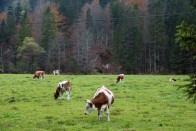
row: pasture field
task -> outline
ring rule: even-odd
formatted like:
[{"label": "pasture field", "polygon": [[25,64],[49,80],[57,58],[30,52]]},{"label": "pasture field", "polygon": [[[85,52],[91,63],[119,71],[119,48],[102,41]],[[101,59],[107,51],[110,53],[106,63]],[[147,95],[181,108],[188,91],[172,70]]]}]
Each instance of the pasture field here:
[{"label": "pasture field", "polygon": [[[183,81],[189,77],[185,75],[178,75],[172,76],[177,79],[177,82],[169,82],[171,75],[125,75],[125,79],[124,83],[115,84],[116,75],[60,75],[56,76],[50,75],[46,75],[45,81],[36,80],[32,80],[33,74],[0,74],[0,131],[43,131],[41,130],[60,131],[130,131],[134,130],[139,131],[144,131],[148,130],[153,131],[196,131],[196,105],[187,100],[182,90],[178,90],[178,86],[187,83]],[[115,98],[114,104],[110,108],[110,122],[108,122],[104,114],[100,122],[97,117],[97,111],[92,112],[89,116],[84,115],[85,99],[91,99],[98,88],[102,86],[104,85],[114,92]],[[64,80],[70,80],[73,87],[71,94],[71,101],[66,101],[66,93],[63,100],[59,99],[55,100],[53,96],[58,82],[63,81]]]}]

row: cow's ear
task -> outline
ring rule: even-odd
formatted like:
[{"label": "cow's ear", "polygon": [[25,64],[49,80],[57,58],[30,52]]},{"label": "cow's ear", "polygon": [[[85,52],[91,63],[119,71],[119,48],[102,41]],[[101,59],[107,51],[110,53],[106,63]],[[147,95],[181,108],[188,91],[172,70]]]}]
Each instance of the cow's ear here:
[{"label": "cow's ear", "polygon": [[86,103],[89,103],[89,100],[87,99],[85,99]]}]

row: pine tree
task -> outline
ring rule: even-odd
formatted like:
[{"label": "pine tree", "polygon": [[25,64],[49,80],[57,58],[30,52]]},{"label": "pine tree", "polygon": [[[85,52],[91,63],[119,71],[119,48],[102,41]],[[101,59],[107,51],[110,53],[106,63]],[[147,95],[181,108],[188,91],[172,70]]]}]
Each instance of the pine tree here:
[{"label": "pine tree", "polygon": [[[141,19],[137,18],[132,18],[134,19],[126,19],[114,21],[114,31],[114,36],[112,44],[112,51],[115,58],[117,58],[117,62],[118,62],[122,65],[123,65],[124,70],[128,73],[137,73],[141,72],[139,70],[140,60],[142,56],[143,41],[142,40],[141,26],[140,23]],[[130,7],[126,7],[120,3],[115,3],[118,1],[116,1],[113,6],[112,13],[113,13],[113,17],[118,18],[126,18],[126,16],[131,14],[134,17],[140,15],[139,9],[136,5],[131,8]]]},{"label": "pine tree", "polygon": [[21,47],[23,42],[25,38],[26,37],[31,37],[32,35],[32,31],[30,23],[28,19],[27,12],[23,10],[24,11],[21,11],[20,15],[19,26],[19,30],[17,36],[17,44],[18,48],[20,45]]},{"label": "pine tree", "polygon": [[15,9],[15,21],[17,25],[18,23],[19,22],[22,10],[20,3],[18,3]]},{"label": "pine tree", "polygon": [[12,7],[13,6],[9,6],[8,9],[6,23],[7,23],[6,26],[6,36],[5,36],[7,40],[6,42],[6,46],[7,48],[5,50],[4,57],[5,59],[4,64],[5,72],[16,72],[16,67],[15,69],[16,63],[16,54],[17,50],[15,40],[14,42],[15,38],[16,27],[15,20],[14,11]]},{"label": "pine tree", "polygon": [[[167,42],[165,32],[165,24],[164,17],[158,16],[154,17],[149,17],[148,34],[148,45],[147,43],[148,53],[149,54],[148,56],[149,72],[158,73],[160,73],[160,67],[164,67],[166,65],[162,64],[164,63],[164,57],[165,57],[163,52],[165,51],[166,43]],[[164,10],[164,3],[160,1],[156,0],[150,0],[149,7],[149,11],[150,15],[152,15],[163,14]]]},{"label": "pine tree", "polygon": [[91,29],[93,27],[93,23],[90,7],[87,11],[87,18],[86,27],[87,29]]},{"label": "pine tree", "polygon": [[89,1],[85,0],[61,0],[59,6],[59,10],[64,16],[68,17],[68,25],[72,25],[74,22],[74,20],[78,18],[80,11],[83,6],[86,2],[91,3],[92,0],[87,0]]},{"label": "pine tree", "polygon": [[6,26],[5,28],[6,24],[5,26],[5,21],[2,21],[0,24],[0,72],[4,72],[4,65],[3,56],[3,52],[6,40]]},{"label": "pine tree", "polygon": [[100,4],[103,9],[107,4],[111,2],[111,0],[100,0]]},{"label": "pine tree", "polygon": [[[175,43],[175,40],[176,26],[180,24],[182,20],[194,21],[195,17],[194,16],[196,15],[188,14],[185,13],[189,12],[195,12],[192,10],[190,10],[189,0],[183,1],[185,0],[166,0],[165,3],[165,9],[164,9],[166,14],[168,14],[183,13],[180,15],[173,15],[169,16],[169,15],[165,17],[165,31],[167,35],[168,40],[167,45],[166,55],[165,57],[166,59],[165,63],[167,63],[167,67],[170,73],[171,72],[175,72],[181,74],[186,73],[190,73],[190,71],[188,68],[192,66],[192,64],[188,64],[187,66],[187,63],[191,63],[190,61],[188,62],[186,61],[190,59],[186,56],[192,55],[190,53],[183,51],[180,48],[177,44],[173,44]],[[186,66],[186,70],[185,68]]]},{"label": "pine tree", "polygon": [[44,49],[46,52],[47,56],[46,65],[49,64],[51,57],[51,51],[56,35],[57,29],[53,14],[52,13],[50,7],[47,7],[44,13],[43,18],[43,19],[41,27],[41,45]]},{"label": "pine tree", "polygon": [[10,6],[8,7],[7,20],[7,28],[6,26],[7,30],[6,29],[8,37],[8,38],[12,38],[10,37],[14,35],[15,27],[15,23],[16,25],[15,21],[14,17],[15,19],[14,12],[14,11],[12,7]]},{"label": "pine tree", "polygon": [[[113,38],[111,47],[113,56],[116,62],[119,63],[119,61],[122,55],[123,51],[123,47],[121,45],[123,42],[125,38],[124,37],[124,31],[123,24],[122,20],[118,19],[115,19],[113,22]],[[126,10],[124,6],[117,0],[116,0],[112,2],[111,9],[111,13],[113,18],[120,18],[126,16],[125,11],[126,13]]]}]

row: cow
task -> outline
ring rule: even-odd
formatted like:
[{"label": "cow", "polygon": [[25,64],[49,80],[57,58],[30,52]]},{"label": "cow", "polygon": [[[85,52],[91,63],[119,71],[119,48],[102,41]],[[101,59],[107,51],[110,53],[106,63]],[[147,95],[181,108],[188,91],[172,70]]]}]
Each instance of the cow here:
[{"label": "cow", "polygon": [[174,78],[170,78],[170,80],[168,81],[172,82],[176,82],[176,79]]},{"label": "cow", "polygon": [[98,109],[98,119],[102,118],[102,112],[104,111],[106,115],[108,121],[110,121],[109,114],[109,107],[113,104],[114,100],[114,95],[109,89],[104,86],[103,86],[97,90],[92,100],[85,100],[86,102],[86,107],[84,111],[85,116],[86,115],[89,115],[89,113],[96,109]]},{"label": "cow", "polygon": [[116,83],[121,82],[122,82],[124,78],[124,74],[119,74],[116,79]]},{"label": "cow", "polygon": [[67,98],[67,100],[70,100],[70,94],[72,87],[70,82],[68,81],[61,81],[63,82],[59,82],[58,87],[57,85],[56,92],[54,94],[54,98],[57,99],[59,97],[61,97],[61,99],[64,99],[63,95],[65,91],[66,92]]},{"label": "cow", "polygon": [[58,70],[54,70],[53,73],[55,75],[59,75],[60,73],[60,71]]},{"label": "cow", "polygon": [[33,77],[33,79],[37,78],[38,80],[41,76],[41,82],[43,78],[45,81],[45,72],[43,71],[36,71]]}]

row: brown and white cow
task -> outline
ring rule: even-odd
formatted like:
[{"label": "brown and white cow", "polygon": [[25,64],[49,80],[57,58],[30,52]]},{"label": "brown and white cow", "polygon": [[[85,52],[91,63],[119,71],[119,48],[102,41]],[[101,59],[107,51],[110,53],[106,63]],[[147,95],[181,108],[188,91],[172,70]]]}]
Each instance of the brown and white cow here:
[{"label": "brown and white cow", "polygon": [[70,94],[72,87],[70,82],[68,81],[63,81],[59,83],[56,89],[56,92],[54,94],[54,98],[57,99],[59,97],[61,97],[61,99],[65,98],[63,96],[64,92],[66,92],[67,98],[67,100],[70,100]]},{"label": "brown and white cow", "polygon": [[170,78],[170,80],[168,81],[175,82],[176,82],[176,79],[174,78]]},{"label": "brown and white cow", "polygon": [[86,100],[86,107],[84,113],[86,115],[87,115],[91,112],[96,109],[98,109],[98,117],[99,121],[102,116],[102,112],[104,111],[106,115],[108,121],[110,121],[109,114],[109,107],[113,104],[114,100],[114,95],[109,89],[104,86],[103,86],[97,90],[92,100]]},{"label": "brown and white cow", "polygon": [[45,79],[45,72],[43,71],[36,71],[34,75],[33,79],[37,78],[38,80],[41,76],[41,80],[44,79]]},{"label": "brown and white cow", "polygon": [[60,74],[60,70],[54,70],[53,73],[55,75],[59,75]]},{"label": "brown and white cow", "polygon": [[122,82],[124,78],[124,74],[119,74],[116,79],[116,83],[121,82]]}]

